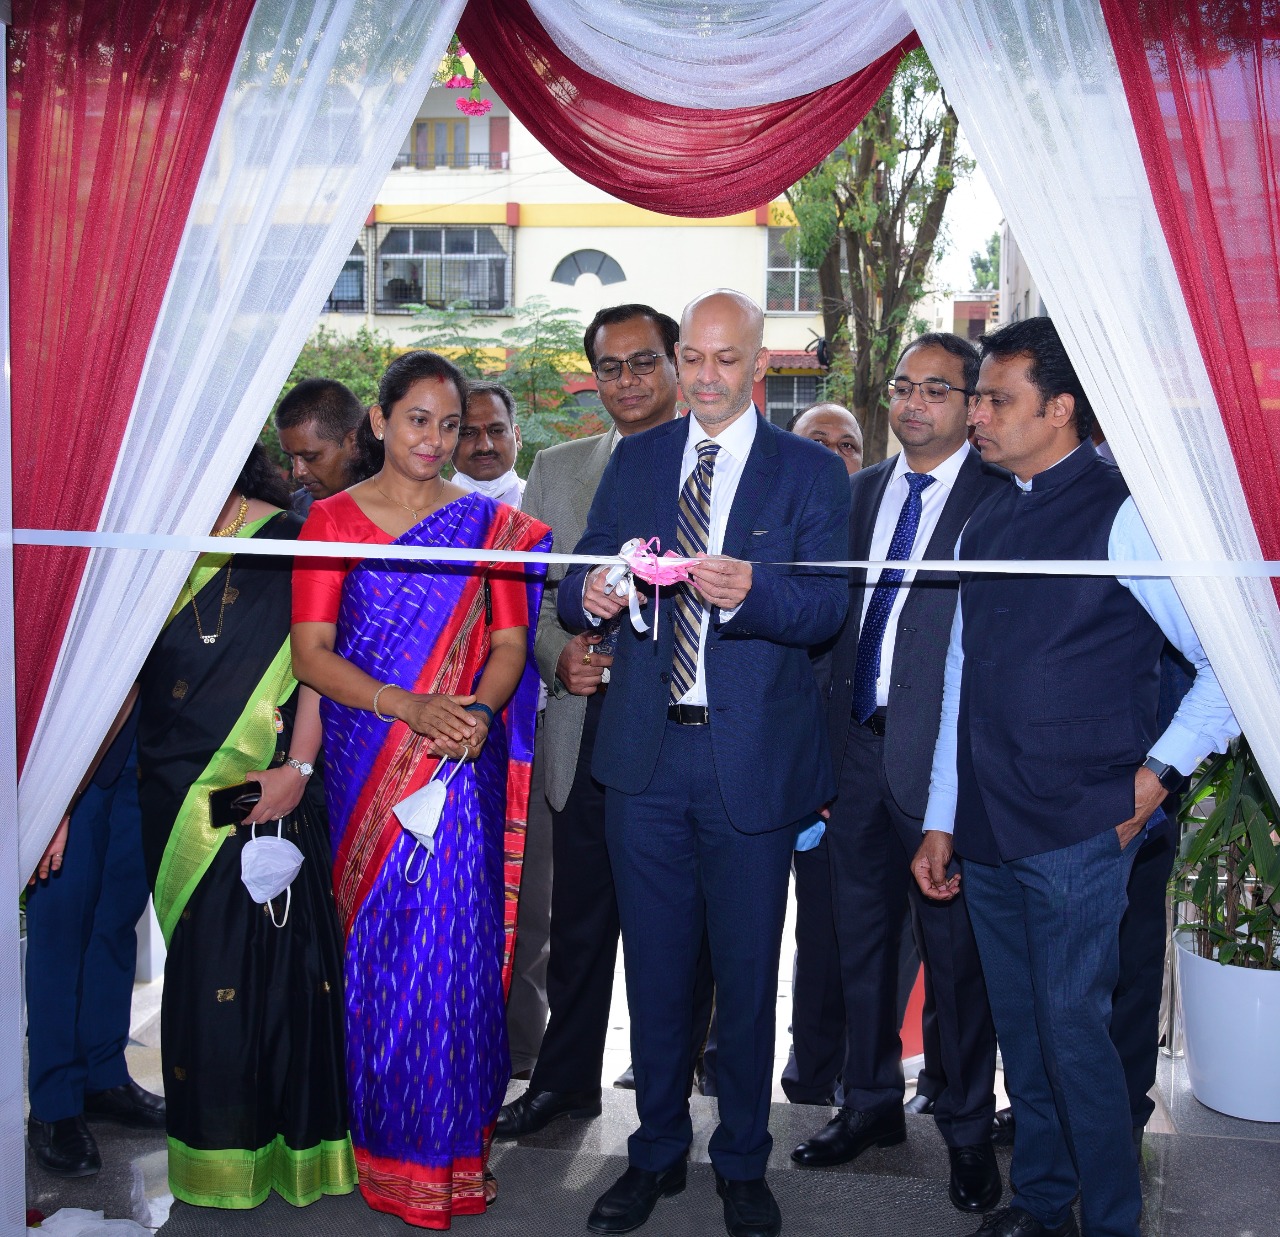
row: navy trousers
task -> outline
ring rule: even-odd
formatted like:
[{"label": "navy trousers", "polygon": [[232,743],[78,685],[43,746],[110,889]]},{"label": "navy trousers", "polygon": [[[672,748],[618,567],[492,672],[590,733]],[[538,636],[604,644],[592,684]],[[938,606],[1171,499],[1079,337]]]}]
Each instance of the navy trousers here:
[{"label": "navy trousers", "polygon": [[1114,828],[1079,843],[996,866],[964,861],[963,878],[1004,1063],[1006,1084],[1017,1123],[1011,1171],[1012,1203],[1049,1227],[1064,1222],[1078,1191],[1084,1233],[1091,1237],[1138,1237],[1141,1195],[1124,1068],[1109,1034],[1113,994],[1119,972],[1119,927],[1127,905],[1126,885],[1139,843],[1135,840],[1122,852]]},{"label": "navy trousers", "polygon": [[136,924],[145,909],[149,892],[143,863],[137,790],[136,752],[132,749],[117,779],[106,787],[90,784],[73,813],[62,869],[28,891],[26,977],[29,1049],[28,1091],[32,1115],[48,1123],[81,1114],[85,1094],[123,1085],[129,1078],[125,1056],[136,962]]},{"label": "navy trousers", "polygon": [[653,779],[642,794],[628,795],[608,789],[606,830],[620,913],[640,1128],[629,1138],[629,1163],[647,1171],[665,1171],[685,1155],[693,1137],[688,1102],[688,1071],[697,960],[706,932],[716,988],[719,1124],[708,1145],[713,1166],[727,1180],[763,1178],[772,1142],[768,1129],[779,958],[795,829],[788,821],[770,833],[751,835],[737,832],[726,815],[715,771],[708,727],[667,723]]}]

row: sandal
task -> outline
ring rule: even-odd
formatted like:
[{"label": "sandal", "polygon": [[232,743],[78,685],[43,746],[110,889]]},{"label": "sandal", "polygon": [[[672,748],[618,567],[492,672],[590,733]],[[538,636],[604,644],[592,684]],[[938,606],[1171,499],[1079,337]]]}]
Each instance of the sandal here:
[{"label": "sandal", "polygon": [[483,1192],[486,1209],[492,1207],[498,1199],[498,1184],[496,1176],[486,1168],[483,1174]]}]

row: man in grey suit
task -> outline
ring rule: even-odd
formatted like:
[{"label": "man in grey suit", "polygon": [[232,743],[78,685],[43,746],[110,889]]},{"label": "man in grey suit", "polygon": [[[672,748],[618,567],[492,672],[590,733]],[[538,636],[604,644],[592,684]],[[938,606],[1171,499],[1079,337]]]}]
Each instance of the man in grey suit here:
[{"label": "man in grey suit", "polygon": [[[910,877],[909,863],[920,843],[933,749],[940,723],[944,662],[959,583],[954,573],[909,573],[887,568],[871,579],[866,571],[852,571],[849,615],[831,650],[828,725],[839,786],[827,829],[833,905],[847,1020],[843,1106],[825,1128],[795,1149],[792,1159],[803,1166],[823,1167],[850,1161],[872,1145],[887,1146],[904,1141],[902,1046],[899,1036],[899,945],[910,891],[913,927],[926,975],[925,1056],[935,1119],[951,1154],[950,1200],[961,1210],[982,1211],[998,1202],[1002,1185],[989,1139],[994,1106],[995,1038],[976,946],[962,897],[940,906],[925,902]],[[950,559],[965,521],[986,498],[1008,484],[1006,473],[986,467],[967,441],[967,402],[978,376],[979,354],[971,343],[954,335],[935,332],[908,344],[889,384],[889,420],[903,452],[851,478],[850,557],[856,559]]]},{"label": "man in grey suit", "polygon": [[[527,1091],[500,1111],[495,1136],[507,1139],[534,1132],[558,1116],[589,1117],[600,1113],[600,1084],[619,933],[617,902],[604,838],[604,788],[591,777],[590,768],[601,703],[608,684],[614,626],[573,636],[557,618],[557,589],[565,568],[550,566],[536,631],[535,655],[549,693],[540,738],[539,759],[552,812],[552,886],[550,946],[546,985],[550,1019]],[[630,304],[602,309],[586,329],[583,348],[597,378],[600,398],[613,424],[605,434],[555,445],[537,453],[529,475],[521,509],[553,527],[553,552],[571,552],[582,535],[599,481],[619,439],[675,419],[677,393],[675,359],[678,323],[648,305]],[[704,1033],[709,1015],[709,980],[698,1017]]]}]

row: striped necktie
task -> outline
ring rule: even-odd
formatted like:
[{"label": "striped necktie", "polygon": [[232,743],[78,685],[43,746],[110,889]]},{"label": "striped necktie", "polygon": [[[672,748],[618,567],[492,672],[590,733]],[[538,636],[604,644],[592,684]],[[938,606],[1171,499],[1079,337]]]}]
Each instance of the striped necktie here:
[{"label": "striped necktie", "polygon": [[[710,534],[711,492],[718,444],[705,438],[697,447],[697,463],[682,487],[678,503],[676,549],[679,556],[690,557],[708,550]],[[674,604],[674,628],[675,638],[670,700],[676,704],[689,692],[696,678],[701,626],[704,609],[689,582],[677,588]]]}]

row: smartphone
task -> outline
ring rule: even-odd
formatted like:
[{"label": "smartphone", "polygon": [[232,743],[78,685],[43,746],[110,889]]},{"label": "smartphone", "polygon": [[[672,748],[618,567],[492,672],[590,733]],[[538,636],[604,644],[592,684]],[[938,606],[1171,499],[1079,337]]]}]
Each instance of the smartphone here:
[{"label": "smartphone", "polygon": [[211,823],[215,828],[241,824],[261,798],[260,788],[257,783],[245,783],[240,785],[223,788],[209,792]]}]

